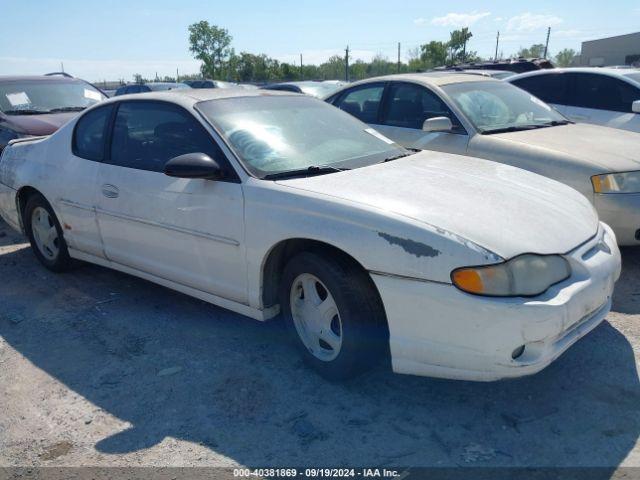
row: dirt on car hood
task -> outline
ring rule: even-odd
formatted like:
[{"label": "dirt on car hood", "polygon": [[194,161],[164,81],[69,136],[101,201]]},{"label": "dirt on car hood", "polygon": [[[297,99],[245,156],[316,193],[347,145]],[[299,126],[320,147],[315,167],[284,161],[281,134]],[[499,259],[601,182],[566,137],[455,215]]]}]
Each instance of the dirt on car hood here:
[{"label": "dirt on car hood", "polygon": [[28,135],[39,136],[52,134],[68,121],[78,115],[80,112],[64,112],[62,113],[36,115],[9,115],[5,116],[5,121],[15,130]]},{"label": "dirt on car hood", "polygon": [[505,258],[509,258],[524,253],[552,254],[568,252],[596,234],[598,227],[597,214],[587,199],[572,188],[542,176],[502,164],[469,157],[425,151],[395,161],[342,172],[304,178],[280,180],[279,184],[369,206],[455,233]]},{"label": "dirt on car hood", "polygon": [[573,158],[578,159],[597,167],[603,172],[636,170],[640,168],[640,133],[588,124],[569,124],[560,126],[489,135],[487,137],[559,152]]}]

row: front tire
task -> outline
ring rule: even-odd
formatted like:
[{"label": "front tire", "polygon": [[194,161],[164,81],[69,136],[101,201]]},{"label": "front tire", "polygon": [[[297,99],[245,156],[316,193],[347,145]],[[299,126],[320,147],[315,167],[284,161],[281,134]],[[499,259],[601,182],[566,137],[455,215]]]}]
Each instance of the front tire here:
[{"label": "front tire", "polygon": [[45,267],[55,272],[60,272],[68,270],[73,267],[73,261],[69,255],[67,245],[64,239],[62,228],[52,208],[45,198],[39,194],[34,194],[28,200],[24,211],[23,224],[34,254]]},{"label": "front tire", "polygon": [[291,259],[285,268],[281,285],[280,303],[286,324],[293,341],[301,353],[305,362],[327,379],[337,381],[351,378],[368,369],[384,356],[388,336],[384,311],[378,294],[370,278],[364,270],[347,259],[328,252],[324,255],[310,252],[303,252]]}]

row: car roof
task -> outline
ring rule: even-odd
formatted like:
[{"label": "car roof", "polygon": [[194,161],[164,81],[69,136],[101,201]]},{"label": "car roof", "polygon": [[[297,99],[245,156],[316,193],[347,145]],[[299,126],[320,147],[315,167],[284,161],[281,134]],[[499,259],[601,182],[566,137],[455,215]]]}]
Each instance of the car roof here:
[{"label": "car roof", "polygon": [[60,75],[0,75],[0,82],[18,82],[22,81],[33,82],[60,83],[81,82],[85,82],[82,80],[77,78],[64,76]]},{"label": "car roof", "polygon": [[231,98],[267,96],[302,96],[292,92],[270,90],[246,89],[239,87],[233,87],[222,89],[179,89],[164,91],[156,91],[133,94],[122,95],[108,99],[98,105],[127,100],[152,100],[165,101],[185,105],[192,105],[204,101]]},{"label": "car roof", "polygon": [[493,78],[480,75],[470,75],[466,73],[450,72],[426,72],[424,73],[397,74],[371,78],[349,85],[350,86],[365,83],[369,83],[373,81],[407,81],[415,83],[421,83],[427,85],[441,86],[449,84],[472,82],[502,82]]}]

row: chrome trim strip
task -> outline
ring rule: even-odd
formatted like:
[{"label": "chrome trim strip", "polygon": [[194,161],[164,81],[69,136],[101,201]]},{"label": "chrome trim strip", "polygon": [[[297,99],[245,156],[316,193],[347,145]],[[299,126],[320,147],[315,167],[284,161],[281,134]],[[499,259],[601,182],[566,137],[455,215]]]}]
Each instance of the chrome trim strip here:
[{"label": "chrome trim strip", "polygon": [[222,243],[235,246],[239,246],[241,244],[237,240],[204,232],[199,231],[176,226],[164,223],[152,221],[118,213],[107,211],[99,208],[95,208],[96,213],[105,215],[142,224],[174,231]]},{"label": "chrome trim strip", "polygon": [[370,270],[369,273],[372,275],[384,276],[387,277],[400,279],[425,283],[431,283],[443,285],[452,285],[452,282],[447,282],[439,281],[428,279],[413,277],[403,275],[393,274],[385,272],[375,271]]}]

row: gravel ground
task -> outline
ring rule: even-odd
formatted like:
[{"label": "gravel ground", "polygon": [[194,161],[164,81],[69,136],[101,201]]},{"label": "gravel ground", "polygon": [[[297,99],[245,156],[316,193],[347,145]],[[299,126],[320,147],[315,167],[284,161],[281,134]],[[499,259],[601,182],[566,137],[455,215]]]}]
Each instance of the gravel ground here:
[{"label": "gravel ground", "polygon": [[302,465],[325,466],[355,465],[470,466],[640,466],[640,388],[637,368],[640,360],[640,249],[623,251],[623,271],[609,319],[538,375],[518,380],[484,384],[394,375],[384,365],[348,384],[330,384],[303,366],[293,349],[282,341],[283,329],[277,322],[257,322],[130,276],[89,265],[59,276],[40,267],[25,241],[0,222],[0,466],[264,466]]}]

